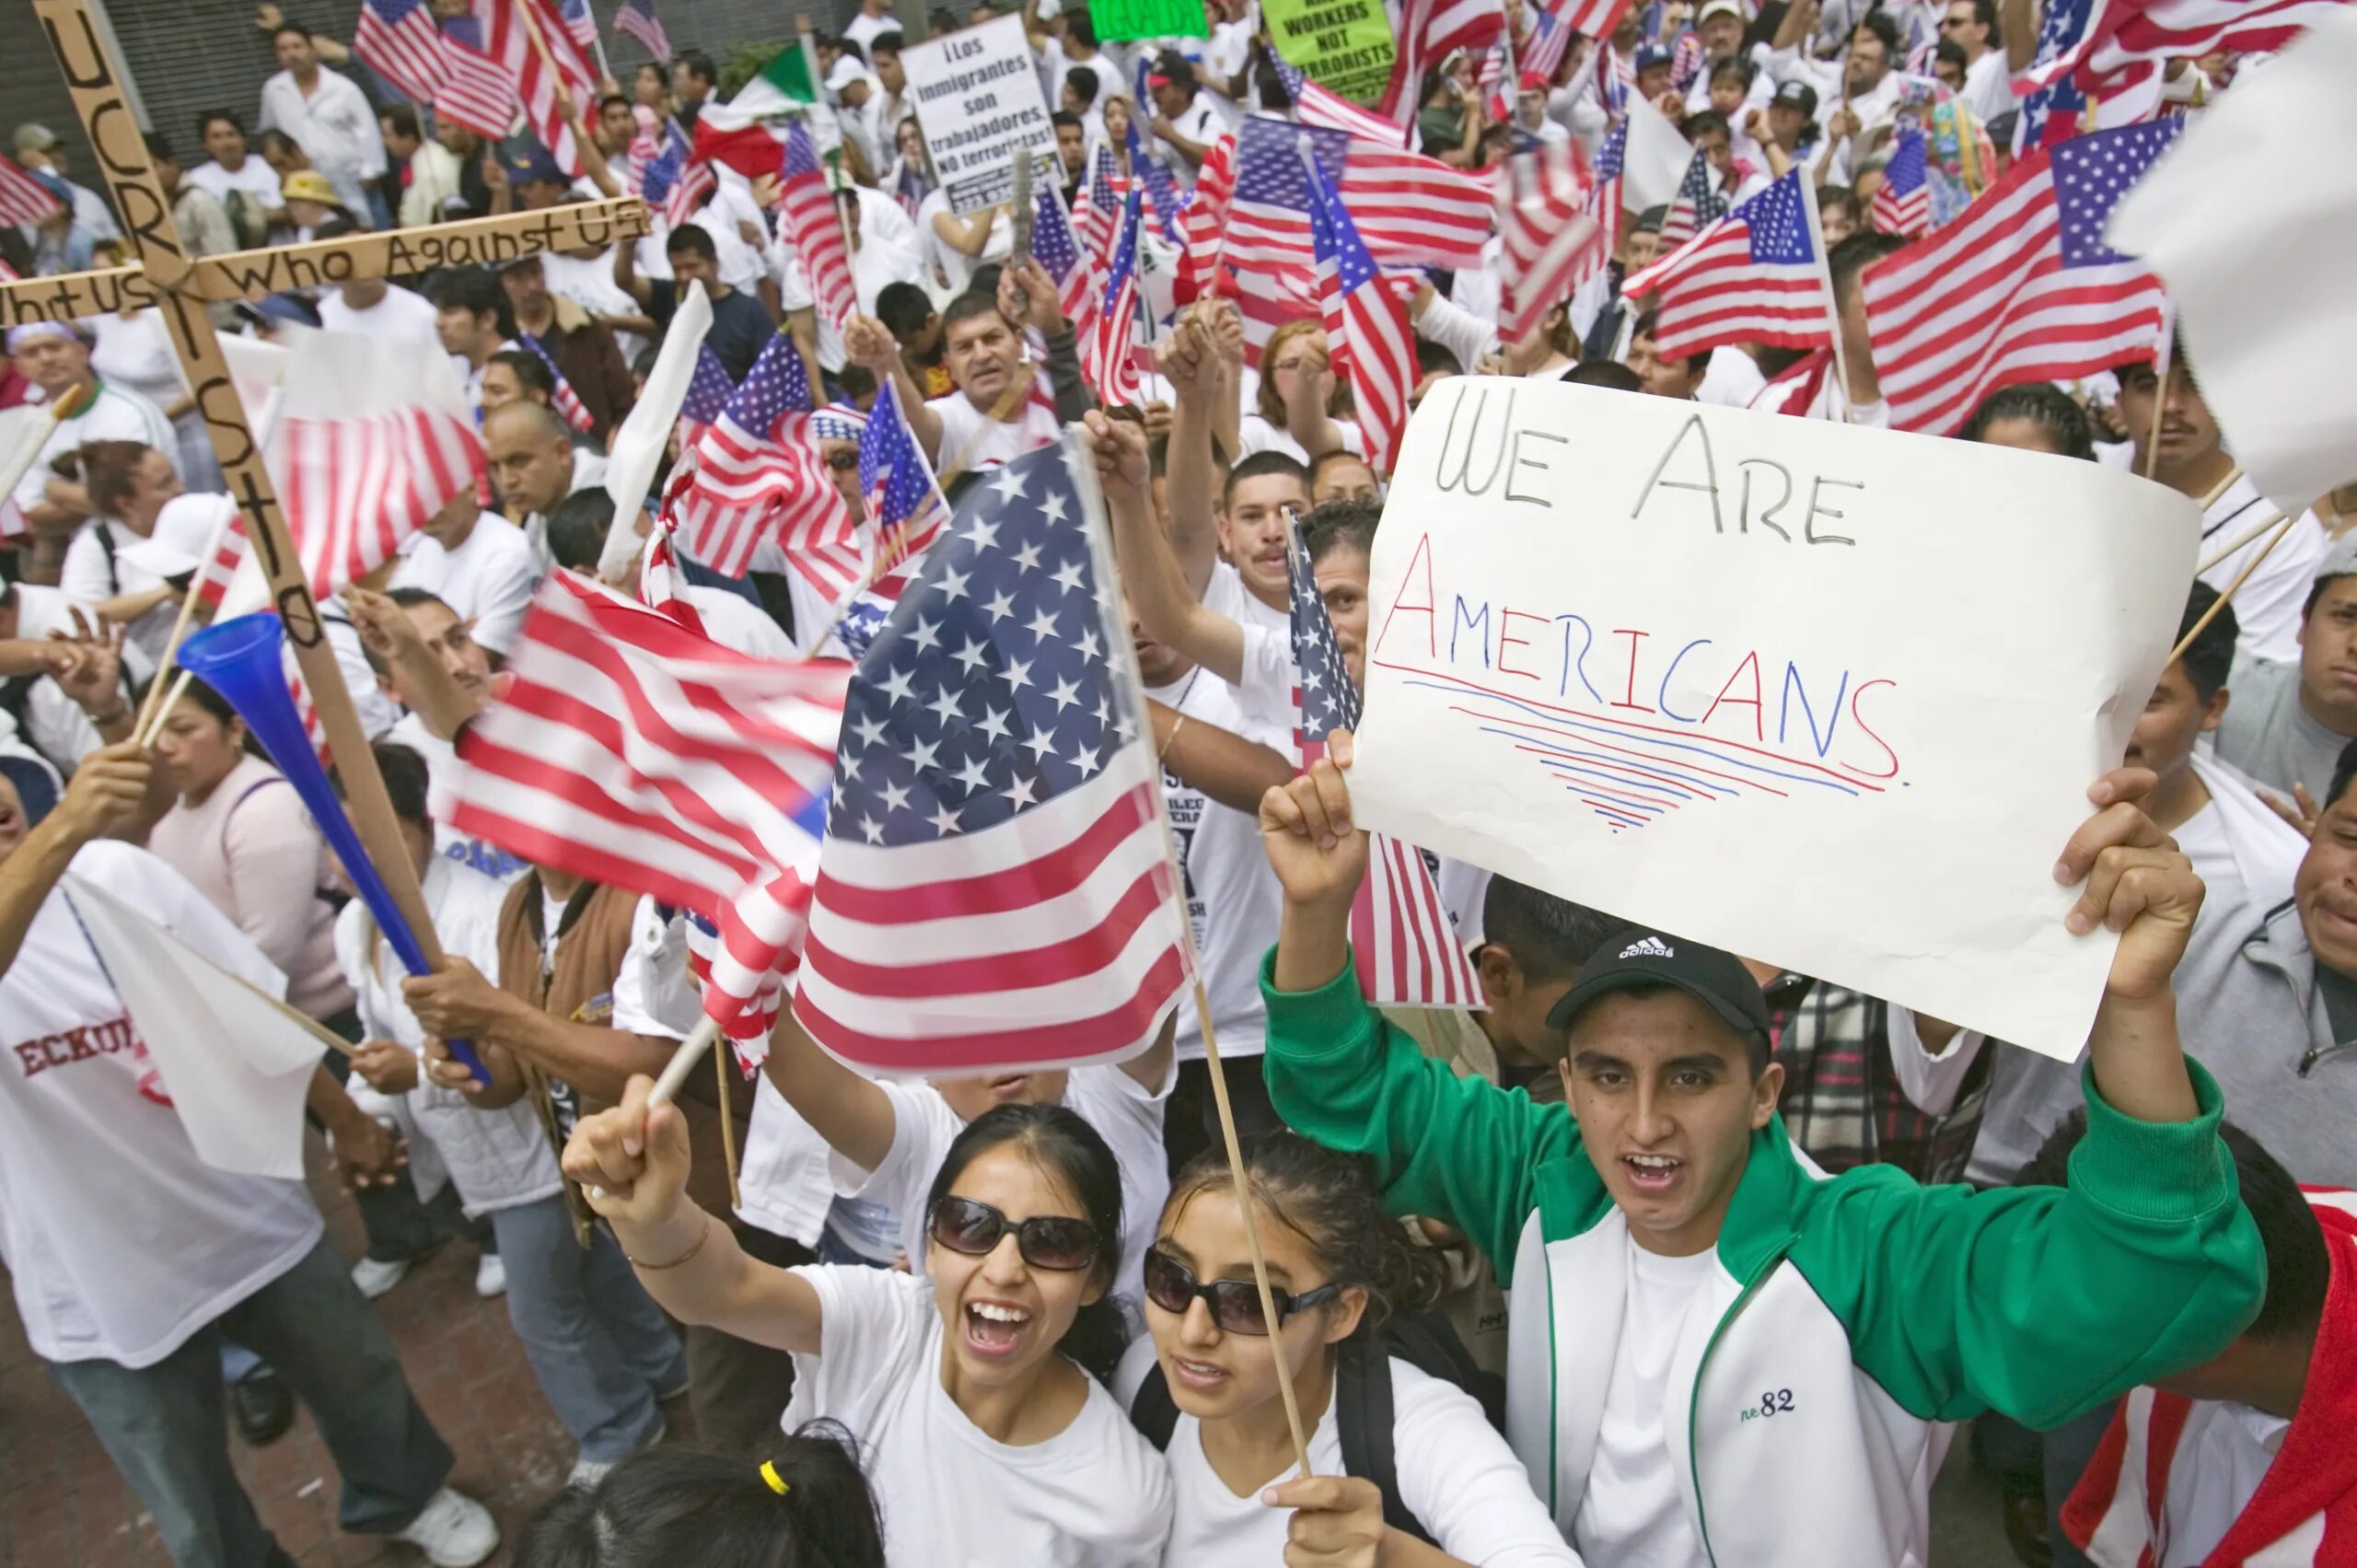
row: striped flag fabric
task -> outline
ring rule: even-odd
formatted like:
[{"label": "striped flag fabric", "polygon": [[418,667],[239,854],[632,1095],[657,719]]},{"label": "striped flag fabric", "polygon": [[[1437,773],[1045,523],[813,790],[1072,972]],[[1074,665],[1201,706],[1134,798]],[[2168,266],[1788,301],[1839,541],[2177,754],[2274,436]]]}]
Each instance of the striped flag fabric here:
[{"label": "striped flag fabric", "polygon": [[812,292],[827,319],[839,325],[857,308],[847,249],[830,182],[803,119],[793,121],[785,136],[782,170],[781,216],[787,236],[803,263]]},{"label": "striped flag fabric", "polygon": [[1424,78],[1450,54],[1461,50],[1478,55],[1493,44],[1505,25],[1502,0],[1404,0],[1399,9],[1393,72],[1378,106],[1378,113],[1404,124],[1414,120]]},{"label": "striped flag fabric", "polygon": [[790,334],[778,334],[765,346],[745,380],[695,446],[695,475],[676,505],[682,546],[692,558],[726,576],[743,576],[759,542],[775,537],[794,569],[831,598],[855,585],[863,568],[855,533],[842,498],[821,463],[810,424],[813,403],[805,363]]},{"label": "striped flag fabric", "polygon": [[507,346],[526,350],[535,356],[548,371],[553,380],[552,409],[575,431],[586,434],[595,430],[595,420],[545,347],[532,334],[526,332],[512,340]]},{"label": "striped flag fabric", "polygon": [[637,169],[641,195],[650,207],[659,211],[666,224],[674,227],[689,223],[717,183],[709,165],[692,156],[692,141],[675,118],[667,122],[666,137],[660,151]]},{"label": "striped flag fabric", "polygon": [[1310,78],[1301,69],[1272,56],[1274,69],[1294,106],[1295,118],[1299,123],[1339,130],[1358,138],[1388,146],[1404,147],[1407,144],[1407,127],[1357,105]]},{"label": "striped flag fabric", "polygon": [[2023,155],[2011,171],[1947,226],[1866,269],[1863,292],[1875,363],[1894,428],[1951,435],[1986,394],[2005,385],[2095,374],[2152,351],[2163,330],[2165,298],[2160,282],[2145,266],[2110,249],[2104,235],[2112,208],[2182,130],[2181,116],[2081,136]]},{"label": "striped flag fabric", "polygon": [[1683,244],[1727,215],[1728,205],[1705,151],[1697,147],[1662,223],[1660,240],[1665,251]]},{"label": "striped flag fabric", "polygon": [[893,602],[905,590],[910,564],[921,560],[935,543],[948,515],[946,500],[930,463],[907,424],[894,382],[884,383],[859,436],[859,483],[866,512],[876,531],[876,580],[869,587],[883,603]]},{"label": "striped flag fabric", "polygon": [[515,78],[505,65],[490,52],[485,27],[475,15],[467,15],[444,21],[441,30],[448,73],[440,94],[432,101],[436,113],[478,134],[493,139],[505,138],[516,125],[518,110]]},{"label": "striped flag fabric", "polygon": [[583,52],[595,52],[598,42],[598,26],[587,0],[562,0],[560,13],[564,31]]},{"label": "striped flag fabric", "polygon": [[1921,237],[1932,229],[1931,198],[1928,184],[1927,138],[1920,125],[1910,122],[1901,125],[1882,180],[1870,203],[1870,223],[1876,231],[1912,238]]},{"label": "striped flag fabric", "polygon": [[1573,144],[1565,140],[1516,157],[1499,185],[1501,310],[1497,326],[1502,341],[1519,341],[1536,333],[1549,310],[1566,300],[1609,259],[1603,228],[1588,209],[1592,194],[1586,171]]},{"label": "striped flag fabric", "polygon": [[1109,554],[1065,442],[1018,457],[973,487],[853,674],[793,1012],[811,1038],[838,1058],[872,1072],[956,1074],[1121,1061],[1145,1048],[1189,978],[1183,911],[1161,813],[1161,774],[1136,698],[1126,626],[1114,603]]},{"label": "striped flag fabric", "polygon": [[2340,11],[2345,0],[2112,0],[2109,9],[2116,21],[2107,33],[2095,37],[2076,75],[2077,86],[2097,103],[2097,128],[2109,128],[2143,120],[2159,111],[2165,68],[2174,61],[2199,59],[2212,53],[2256,53],[2283,49],[2313,23]]},{"label": "striped flag fabric", "polygon": [[1053,180],[1035,180],[1035,209],[1032,234],[1032,257],[1058,285],[1061,310],[1080,343],[1088,343],[1096,317],[1100,288],[1089,251],[1085,250],[1064,209],[1061,193]]},{"label": "striped flag fabric", "polygon": [[401,92],[418,101],[431,103],[439,98],[450,76],[450,63],[424,0],[364,0],[354,35],[353,52]]},{"label": "striped flag fabric", "polygon": [[38,224],[55,213],[64,203],[10,158],[0,157],[0,222],[20,225]]},{"label": "striped flag fabric", "polygon": [[1089,175],[1078,192],[1073,215],[1074,231],[1093,255],[1101,261],[1109,256],[1121,210],[1121,200],[1117,188],[1116,161],[1110,145],[1099,143],[1095,151]]},{"label": "striped flag fabric", "polygon": [[656,13],[654,0],[624,0],[615,15],[613,26],[615,31],[637,41],[656,61],[668,63],[673,52],[668,35]]},{"label": "striped flag fabric", "polygon": [[676,526],[669,518],[658,517],[655,521],[641,555],[638,594],[639,601],[700,636],[707,635],[701,614],[687,595],[688,583],[674,546]]},{"label": "striped flag fabric", "polygon": [[1365,446],[1364,458],[1377,474],[1390,473],[1407,420],[1409,395],[1419,378],[1415,340],[1403,299],[1381,285],[1379,270],[1358,233],[1347,206],[1313,165],[1305,166],[1317,256],[1321,313],[1333,354],[1348,377]]},{"label": "striped flag fabric", "polygon": [[1602,230],[1601,242],[1608,258],[1617,249],[1625,217],[1623,180],[1629,128],[1625,117],[1615,122],[1600,147],[1593,170],[1594,181],[1587,211]]},{"label": "striped flag fabric", "polygon": [[1225,133],[1212,145],[1198,172],[1194,192],[1182,215],[1183,248],[1174,271],[1174,299],[1182,306],[1214,291],[1236,181],[1237,140],[1234,133]]},{"label": "striped flag fabric", "polygon": [[1140,380],[1132,350],[1137,306],[1137,261],[1143,216],[1142,193],[1133,189],[1127,197],[1122,222],[1104,285],[1102,308],[1097,312],[1082,369],[1102,401],[1109,407],[1133,404],[1140,401]]},{"label": "striped flag fabric", "polygon": [[768,662],[750,658],[701,637],[672,618],[571,573],[554,572],[543,580],[507,668],[506,691],[472,722],[461,738],[451,792],[453,828],[540,865],[643,893],[702,916],[718,929],[702,1004],[747,1058],[758,1060],[766,1030],[736,1027],[747,1013],[773,1007],[777,976],[795,968],[841,727],[849,667],[840,661]]},{"label": "striped flag fabric", "polygon": [[[1456,937],[1433,871],[1418,849],[1382,833],[1370,833],[1367,874],[1353,899],[1350,924],[1354,966],[1362,993],[1378,1005],[1471,1008],[1484,1005],[1477,973]],[[1361,694],[1350,676],[1296,526],[1294,531],[1289,574],[1292,647],[1295,666],[1295,749],[1305,769],[1325,755],[1328,737],[1336,729],[1357,730],[1362,710]]]},{"label": "striped flag fabric", "polygon": [[[563,86],[575,106],[594,105],[597,76],[548,0],[474,0],[476,17],[483,25],[486,54],[505,69],[531,128],[562,169],[577,179],[585,171],[570,122],[558,108],[558,87]],[[530,7],[540,41],[546,50],[547,64],[524,21],[524,7]]]},{"label": "striped flag fabric", "polygon": [[1655,297],[1656,350],[1668,358],[1686,358],[1723,344],[1754,342],[1809,350],[1829,343],[1830,296],[1802,180],[1806,171],[1795,168],[1677,250],[1627,278],[1622,287],[1625,297]]},{"label": "striped flag fabric", "polygon": [[1551,82],[1565,55],[1575,30],[1551,6],[1540,6],[1532,14],[1530,35],[1522,46],[1518,64],[1522,72],[1535,72]]}]

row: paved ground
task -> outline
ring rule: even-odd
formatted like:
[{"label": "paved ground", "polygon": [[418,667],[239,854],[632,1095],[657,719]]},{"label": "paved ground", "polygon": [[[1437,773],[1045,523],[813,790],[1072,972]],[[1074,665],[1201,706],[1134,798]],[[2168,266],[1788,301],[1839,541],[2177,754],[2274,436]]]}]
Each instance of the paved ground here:
[{"label": "paved ground", "polygon": [[[531,1378],[501,1303],[474,1296],[472,1249],[454,1242],[379,1302],[418,1397],[459,1458],[453,1483],[488,1504],[508,1533],[556,1488],[574,1459],[574,1449]],[[155,1530],[77,1411],[29,1354],[14,1306],[0,1306],[0,1568],[161,1568],[167,1562]],[[265,1450],[234,1448],[240,1475],[282,1546],[308,1568],[411,1568],[424,1560],[411,1549],[341,1533],[334,1527],[334,1469],[307,1415],[299,1415],[292,1432]],[[1960,1438],[1935,1489],[1933,1568],[2013,1568],[1997,1520],[1995,1486],[1974,1469]],[[361,1233],[351,1203],[319,1168],[315,1140],[312,1179],[334,1243],[348,1259],[359,1256]],[[673,1433],[691,1429],[683,1400],[666,1411]]]}]

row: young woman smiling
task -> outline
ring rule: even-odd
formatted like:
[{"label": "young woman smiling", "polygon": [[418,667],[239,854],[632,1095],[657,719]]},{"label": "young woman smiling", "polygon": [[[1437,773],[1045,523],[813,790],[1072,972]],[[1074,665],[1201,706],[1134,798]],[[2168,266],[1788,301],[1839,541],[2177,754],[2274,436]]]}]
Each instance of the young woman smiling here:
[{"label": "young woman smiling", "polygon": [[1078,1116],[1056,1105],[1003,1105],[976,1117],[953,1142],[929,1190],[926,1278],[847,1264],[780,1269],[749,1259],[725,1226],[682,1199],[690,1156],[685,1125],[673,1107],[647,1110],[648,1080],[636,1078],[620,1108],[584,1120],[564,1152],[565,1173],[583,1183],[656,1299],[677,1317],[794,1353],[797,1376],[786,1426],[823,1417],[842,1423],[868,1450],[890,1562],[901,1568],[958,1563],[974,1568],[1142,1568],[1160,1562],[1171,1511],[1169,1472],[1099,1381],[1120,1352],[1120,1319],[1108,1297],[1120,1230],[1120,1175],[1104,1141]]}]

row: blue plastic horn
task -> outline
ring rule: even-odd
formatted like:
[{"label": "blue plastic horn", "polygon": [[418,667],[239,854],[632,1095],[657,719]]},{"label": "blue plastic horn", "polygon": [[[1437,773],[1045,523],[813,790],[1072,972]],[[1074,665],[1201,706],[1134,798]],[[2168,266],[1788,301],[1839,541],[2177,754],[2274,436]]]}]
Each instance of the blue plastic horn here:
[{"label": "blue plastic horn", "polygon": [[[283,626],[275,615],[264,612],[232,619],[189,636],[177,655],[179,665],[215,689],[239,714],[299,795],[403,965],[414,976],[432,972],[423,949],[365,849],[306,733],[282,666]],[[470,1041],[447,1040],[451,1054],[469,1068],[479,1083],[488,1085],[490,1078]]]}]

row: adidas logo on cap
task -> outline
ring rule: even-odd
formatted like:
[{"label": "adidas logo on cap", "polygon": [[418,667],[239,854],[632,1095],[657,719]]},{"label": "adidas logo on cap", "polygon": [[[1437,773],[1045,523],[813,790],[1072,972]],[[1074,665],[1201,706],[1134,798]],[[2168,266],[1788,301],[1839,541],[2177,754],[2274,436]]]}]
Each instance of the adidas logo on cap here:
[{"label": "adidas logo on cap", "polygon": [[1621,960],[1638,957],[1675,958],[1675,949],[1657,935],[1648,935],[1623,948],[1619,956]]}]

